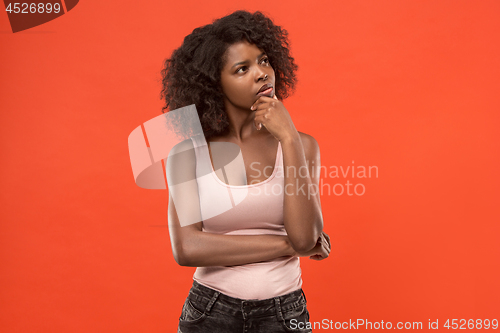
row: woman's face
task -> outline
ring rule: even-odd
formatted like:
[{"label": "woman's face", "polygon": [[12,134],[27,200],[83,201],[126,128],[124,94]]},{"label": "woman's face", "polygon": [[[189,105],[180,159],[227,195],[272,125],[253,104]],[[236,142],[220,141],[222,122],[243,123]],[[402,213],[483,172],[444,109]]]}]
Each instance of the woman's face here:
[{"label": "woman's face", "polygon": [[[268,58],[264,51],[244,40],[243,41],[233,44],[226,50],[226,62],[221,73],[221,84],[224,97],[224,103],[227,109],[228,104],[240,108],[248,110],[259,97],[261,95],[273,97],[275,93],[275,75]],[[259,93],[260,89],[267,84],[273,87]]]}]

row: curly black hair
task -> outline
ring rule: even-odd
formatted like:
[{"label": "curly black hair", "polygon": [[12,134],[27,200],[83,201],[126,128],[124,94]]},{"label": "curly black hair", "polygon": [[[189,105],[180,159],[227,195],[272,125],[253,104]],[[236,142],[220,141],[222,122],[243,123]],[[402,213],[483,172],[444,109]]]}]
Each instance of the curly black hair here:
[{"label": "curly black hair", "polygon": [[213,23],[194,29],[191,34],[185,37],[182,45],[172,53],[171,58],[165,60],[161,73],[162,77],[162,86],[161,97],[165,102],[162,112],[167,109],[174,110],[188,105],[195,104],[204,134],[206,138],[227,133],[229,126],[228,117],[224,107],[221,83],[221,73],[226,61],[225,57],[227,48],[235,43],[245,40],[265,51],[275,72],[275,94],[280,99],[286,98],[295,90],[296,78],[295,73],[298,67],[291,56],[289,50],[288,31],[274,24],[272,20],[259,11],[252,14],[246,11],[239,10],[231,14],[213,21]]}]

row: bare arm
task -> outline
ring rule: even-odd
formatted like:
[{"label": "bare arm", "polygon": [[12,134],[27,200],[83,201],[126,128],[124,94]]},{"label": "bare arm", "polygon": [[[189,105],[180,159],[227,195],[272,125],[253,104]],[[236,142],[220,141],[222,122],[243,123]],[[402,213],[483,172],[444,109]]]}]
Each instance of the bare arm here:
[{"label": "bare arm", "polygon": [[271,235],[224,235],[202,232],[202,226],[195,166],[196,160],[191,140],[187,140],[174,147],[167,161],[167,178],[169,185],[168,223],[173,254],[177,263],[183,266],[201,267],[206,266],[226,266],[239,265],[269,260],[284,256],[290,256],[294,253],[287,236]]},{"label": "bare arm", "polygon": [[288,112],[282,103],[275,97],[260,96],[250,110],[256,110],[254,120],[255,126],[260,129],[264,126],[281,143],[282,147],[284,162],[285,186],[284,191],[285,195],[284,202],[284,222],[287,233],[293,248],[298,252],[306,252],[314,248],[322,235],[323,223],[318,189],[312,186],[319,186],[319,172],[314,173],[308,167],[306,160],[319,171],[320,157],[318,144],[314,138],[297,131]]},{"label": "bare arm", "polygon": [[[291,136],[281,141],[284,161],[285,181],[284,214],[285,227],[289,236],[291,242],[298,252],[306,252],[312,249],[316,244],[322,233],[323,227],[323,223],[319,195],[319,176],[320,156],[318,144],[314,138],[305,134],[297,132],[297,136]],[[309,168],[306,162],[306,160],[310,163]]]},{"label": "bare arm", "polygon": [[184,266],[198,267],[211,266],[227,266],[240,265],[275,259],[284,256],[292,256],[294,252],[286,236],[272,235],[221,235],[201,231],[202,222],[197,223],[182,227],[179,222],[174,204],[170,195],[168,209],[169,231],[174,258],[179,265]]}]

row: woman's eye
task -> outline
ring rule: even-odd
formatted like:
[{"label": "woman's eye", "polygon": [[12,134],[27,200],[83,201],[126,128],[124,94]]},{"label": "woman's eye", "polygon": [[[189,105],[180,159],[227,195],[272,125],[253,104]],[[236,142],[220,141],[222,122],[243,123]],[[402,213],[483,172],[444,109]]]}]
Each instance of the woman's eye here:
[{"label": "woman's eye", "polygon": [[266,56],[266,58],[263,58],[262,62],[267,63],[265,64],[269,64],[269,60]]},{"label": "woman's eye", "polygon": [[246,69],[248,67],[244,66],[242,67],[241,67],[235,72],[238,73],[242,70]]}]

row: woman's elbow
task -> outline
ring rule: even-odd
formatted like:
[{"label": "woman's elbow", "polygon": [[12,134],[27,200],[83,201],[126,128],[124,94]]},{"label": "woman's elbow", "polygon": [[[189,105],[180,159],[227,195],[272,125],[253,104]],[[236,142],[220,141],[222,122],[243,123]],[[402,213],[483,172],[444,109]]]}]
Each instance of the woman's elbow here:
[{"label": "woman's elbow", "polygon": [[174,259],[178,265],[183,266],[185,266],[185,260],[180,251],[178,251],[174,249],[173,251],[173,255]]},{"label": "woman's elbow", "polygon": [[190,259],[189,255],[187,255],[185,250],[181,247],[178,247],[173,249],[173,253],[174,259],[178,265],[188,267],[193,267],[192,263]]},{"label": "woman's elbow", "polygon": [[301,253],[307,252],[313,249],[316,245],[318,241],[321,236],[322,230],[322,220],[318,220],[318,223],[316,223],[317,228],[306,233],[302,233],[296,237],[291,237],[289,236],[291,244],[294,250]]},{"label": "woman's elbow", "polygon": [[313,249],[316,245],[317,241],[312,238],[311,239],[307,239],[301,238],[300,240],[296,241],[295,242],[291,241],[291,245],[294,250],[299,253],[305,253]]}]

